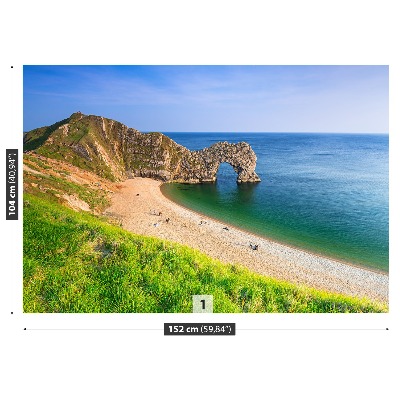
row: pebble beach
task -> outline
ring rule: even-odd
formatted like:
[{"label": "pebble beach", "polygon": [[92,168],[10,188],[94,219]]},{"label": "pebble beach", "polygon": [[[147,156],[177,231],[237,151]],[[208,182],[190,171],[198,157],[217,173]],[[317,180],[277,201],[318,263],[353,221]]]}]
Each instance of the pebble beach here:
[{"label": "pebble beach", "polygon": [[293,283],[331,292],[388,303],[388,274],[334,260],[258,236],[182,207],[165,197],[160,190],[161,182],[148,178],[140,178],[136,177],[119,184],[117,190],[112,194],[111,205],[104,213],[121,222],[123,228],[134,233],[155,237],[183,244],[197,249],[211,257],[226,263],[240,264],[257,273]]}]

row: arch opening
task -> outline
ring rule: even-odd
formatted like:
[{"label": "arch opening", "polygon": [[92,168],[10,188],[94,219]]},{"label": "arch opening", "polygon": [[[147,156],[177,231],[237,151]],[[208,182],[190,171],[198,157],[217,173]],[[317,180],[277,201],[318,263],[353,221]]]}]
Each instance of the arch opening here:
[{"label": "arch opening", "polygon": [[236,182],[236,181],[238,177],[238,173],[235,169],[230,163],[226,162],[221,162],[218,167],[216,174],[216,181],[219,182],[227,182],[229,181]]}]

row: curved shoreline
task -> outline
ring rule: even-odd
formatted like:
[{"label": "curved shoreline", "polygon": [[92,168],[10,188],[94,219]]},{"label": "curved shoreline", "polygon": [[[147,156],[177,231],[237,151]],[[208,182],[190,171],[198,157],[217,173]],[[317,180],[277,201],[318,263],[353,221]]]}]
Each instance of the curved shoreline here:
[{"label": "curved shoreline", "polygon": [[383,270],[376,268],[366,266],[359,264],[353,263],[349,261],[336,258],[320,253],[311,251],[311,250],[302,248],[285,242],[281,242],[275,239],[256,233],[252,232],[247,229],[238,227],[229,223],[207,215],[178,203],[168,196],[162,192],[161,187],[167,183],[162,182],[164,183],[160,183],[160,193],[168,200],[172,202],[178,206],[197,214],[205,219],[210,219],[218,223],[222,224],[231,228],[232,229],[236,229],[244,233],[257,237],[261,240],[266,240],[275,243],[275,244],[291,248],[295,250],[310,254],[312,256],[324,258],[330,260],[334,262],[340,263],[351,266],[351,267],[363,269],[371,272],[386,275],[388,276],[388,271]]},{"label": "curved shoreline", "polygon": [[[195,248],[212,257],[227,263],[240,264],[257,273],[296,284],[361,298],[365,297],[375,301],[388,302],[388,274],[383,271],[376,271],[329,258],[262,237],[204,215],[177,204],[162,194],[160,187],[162,182],[148,178],[133,178],[122,183],[119,190],[112,195],[112,203],[105,213],[120,220],[124,228],[135,233],[177,242]],[[257,251],[250,248],[249,243],[259,244]]]}]

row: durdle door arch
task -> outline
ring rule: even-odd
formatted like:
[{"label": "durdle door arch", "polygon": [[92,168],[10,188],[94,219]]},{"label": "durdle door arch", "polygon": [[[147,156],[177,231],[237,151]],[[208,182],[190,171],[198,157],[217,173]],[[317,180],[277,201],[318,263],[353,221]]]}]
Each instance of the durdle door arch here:
[{"label": "durdle door arch", "polygon": [[234,144],[226,142],[219,142],[203,150],[190,152],[181,162],[182,167],[180,170],[180,177],[176,177],[175,180],[183,182],[199,183],[204,182],[215,182],[218,169],[221,163],[229,163],[237,174],[237,183],[250,182],[257,182],[261,181],[255,171],[257,157],[249,144],[244,142]]}]

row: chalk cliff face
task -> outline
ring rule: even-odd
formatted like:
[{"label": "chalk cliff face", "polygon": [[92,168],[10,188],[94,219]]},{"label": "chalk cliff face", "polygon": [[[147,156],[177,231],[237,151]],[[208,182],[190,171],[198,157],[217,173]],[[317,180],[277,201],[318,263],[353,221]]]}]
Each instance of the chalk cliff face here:
[{"label": "chalk cliff face", "polygon": [[230,164],[238,175],[237,182],[259,182],[259,178],[255,172],[256,162],[256,156],[250,145],[244,142],[233,144],[226,142],[220,142],[199,151],[190,151],[161,133],[153,133],[143,134],[116,121],[97,116],[83,114],[78,112],[73,114],[68,118],[51,126],[36,129],[25,134],[24,139],[24,150],[36,152],[47,157],[65,160],[77,166],[94,172],[101,176],[113,180],[122,180],[133,176],[150,177],[164,181],[171,181],[189,183],[215,182],[219,164],[226,162]]}]

